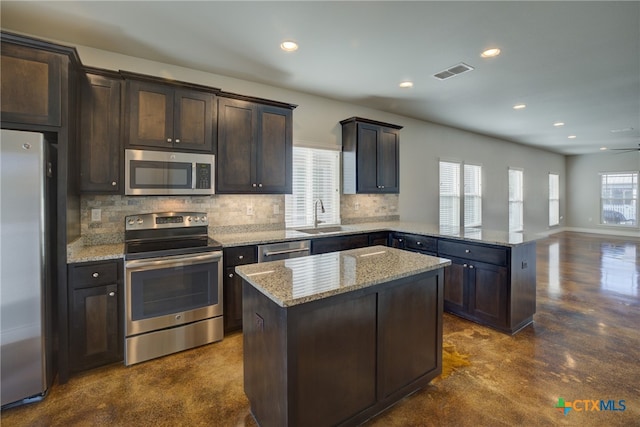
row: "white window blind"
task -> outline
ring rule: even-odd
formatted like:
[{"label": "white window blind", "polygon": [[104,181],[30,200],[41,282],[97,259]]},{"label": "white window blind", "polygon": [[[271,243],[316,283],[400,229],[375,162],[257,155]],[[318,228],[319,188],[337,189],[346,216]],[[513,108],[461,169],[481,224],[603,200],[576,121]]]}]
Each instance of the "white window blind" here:
[{"label": "white window blind", "polygon": [[459,227],[460,223],[460,164],[451,162],[440,161],[439,168],[439,223],[441,227],[444,226]]},{"label": "white window blind", "polygon": [[555,174],[549,174],[549,226],[555,226],[559,224],[560,209],[559,190],[559,175]]},{"label": "white window blind", "polygon": [[292,194],[285,195],[285,223],[287,228],[313,226],[314,210],[314,201],[321,199],[325,209],[324,214],[318,206],[318,220],[323,221],[322,225],[340,224],[340,194],[339,190],[340,168],[340,151],[293,146],[293,159]]},{"label": "white window blind", "polygon": [[601,173],[601,223],[609,225],[634,226],[638,224],[637,220],[638,204],[638,172],[624,172],[622,173]]},{"label": "white window blind", "polygon": [[509,232],[520,232],[524,230],[523,219],[523,206],[524,202],[523,185],[523,171],[521,170],[510,168],[508,172],[509,190]]},{"label": "white window blind", "polygon": [[464,167],[464,227],[478,227],[482,226],[482,166],[465,164]]}]

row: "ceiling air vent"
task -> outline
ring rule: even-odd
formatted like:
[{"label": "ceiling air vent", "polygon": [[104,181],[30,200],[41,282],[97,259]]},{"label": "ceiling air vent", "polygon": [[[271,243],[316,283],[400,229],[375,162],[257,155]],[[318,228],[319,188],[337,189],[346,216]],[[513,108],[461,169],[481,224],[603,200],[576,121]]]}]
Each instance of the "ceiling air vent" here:
[{"label": "ceiling air vent", "polygon": [[438,73],[434,74],[434,77],[440,80],[444,80],[466,72],[474,70],[474,68],[464,63],[460,63]]}]

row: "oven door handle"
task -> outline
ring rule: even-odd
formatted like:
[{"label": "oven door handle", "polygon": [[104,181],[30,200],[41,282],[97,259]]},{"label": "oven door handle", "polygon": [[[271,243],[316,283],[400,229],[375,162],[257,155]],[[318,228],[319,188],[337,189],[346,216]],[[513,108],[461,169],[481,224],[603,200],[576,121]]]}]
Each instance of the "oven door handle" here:
[{"label": "oven door handle", "polygon": [[168,264],[174,264],[184,262],[191,264],[203,263],[209,261],[213,261],[222,259],[222,251],[215,251],[209,253],[196,255],[192,254],[186,255],[180,255],[140,260],[130,260],[125,262],[125,268],[131,269],[132,268],[139,268],[153,266],[162,266]]}]

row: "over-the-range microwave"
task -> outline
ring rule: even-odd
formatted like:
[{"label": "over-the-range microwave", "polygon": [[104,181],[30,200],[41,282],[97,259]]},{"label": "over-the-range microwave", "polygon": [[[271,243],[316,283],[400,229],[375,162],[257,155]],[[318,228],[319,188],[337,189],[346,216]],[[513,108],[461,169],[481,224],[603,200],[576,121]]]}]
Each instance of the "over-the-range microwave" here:
[{"label": "over-the-range microwave", "polygon": [[125,195],[210,195],[215,193],[214,178],[215,156],[211,154],[155,151],[149,150],[125,149]]}]

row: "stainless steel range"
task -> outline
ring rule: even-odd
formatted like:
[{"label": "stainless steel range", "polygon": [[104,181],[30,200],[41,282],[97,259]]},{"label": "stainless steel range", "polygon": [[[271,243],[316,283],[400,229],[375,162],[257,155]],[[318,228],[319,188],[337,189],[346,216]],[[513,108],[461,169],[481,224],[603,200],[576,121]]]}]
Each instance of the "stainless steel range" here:
[{"label": "stainless steel range", "polygon": [[208,237],[208,219],[205,213],[189,212],[167,212],[126,216],[125,221],[125,364],[130,365],[223,339],[222,245]]}]

